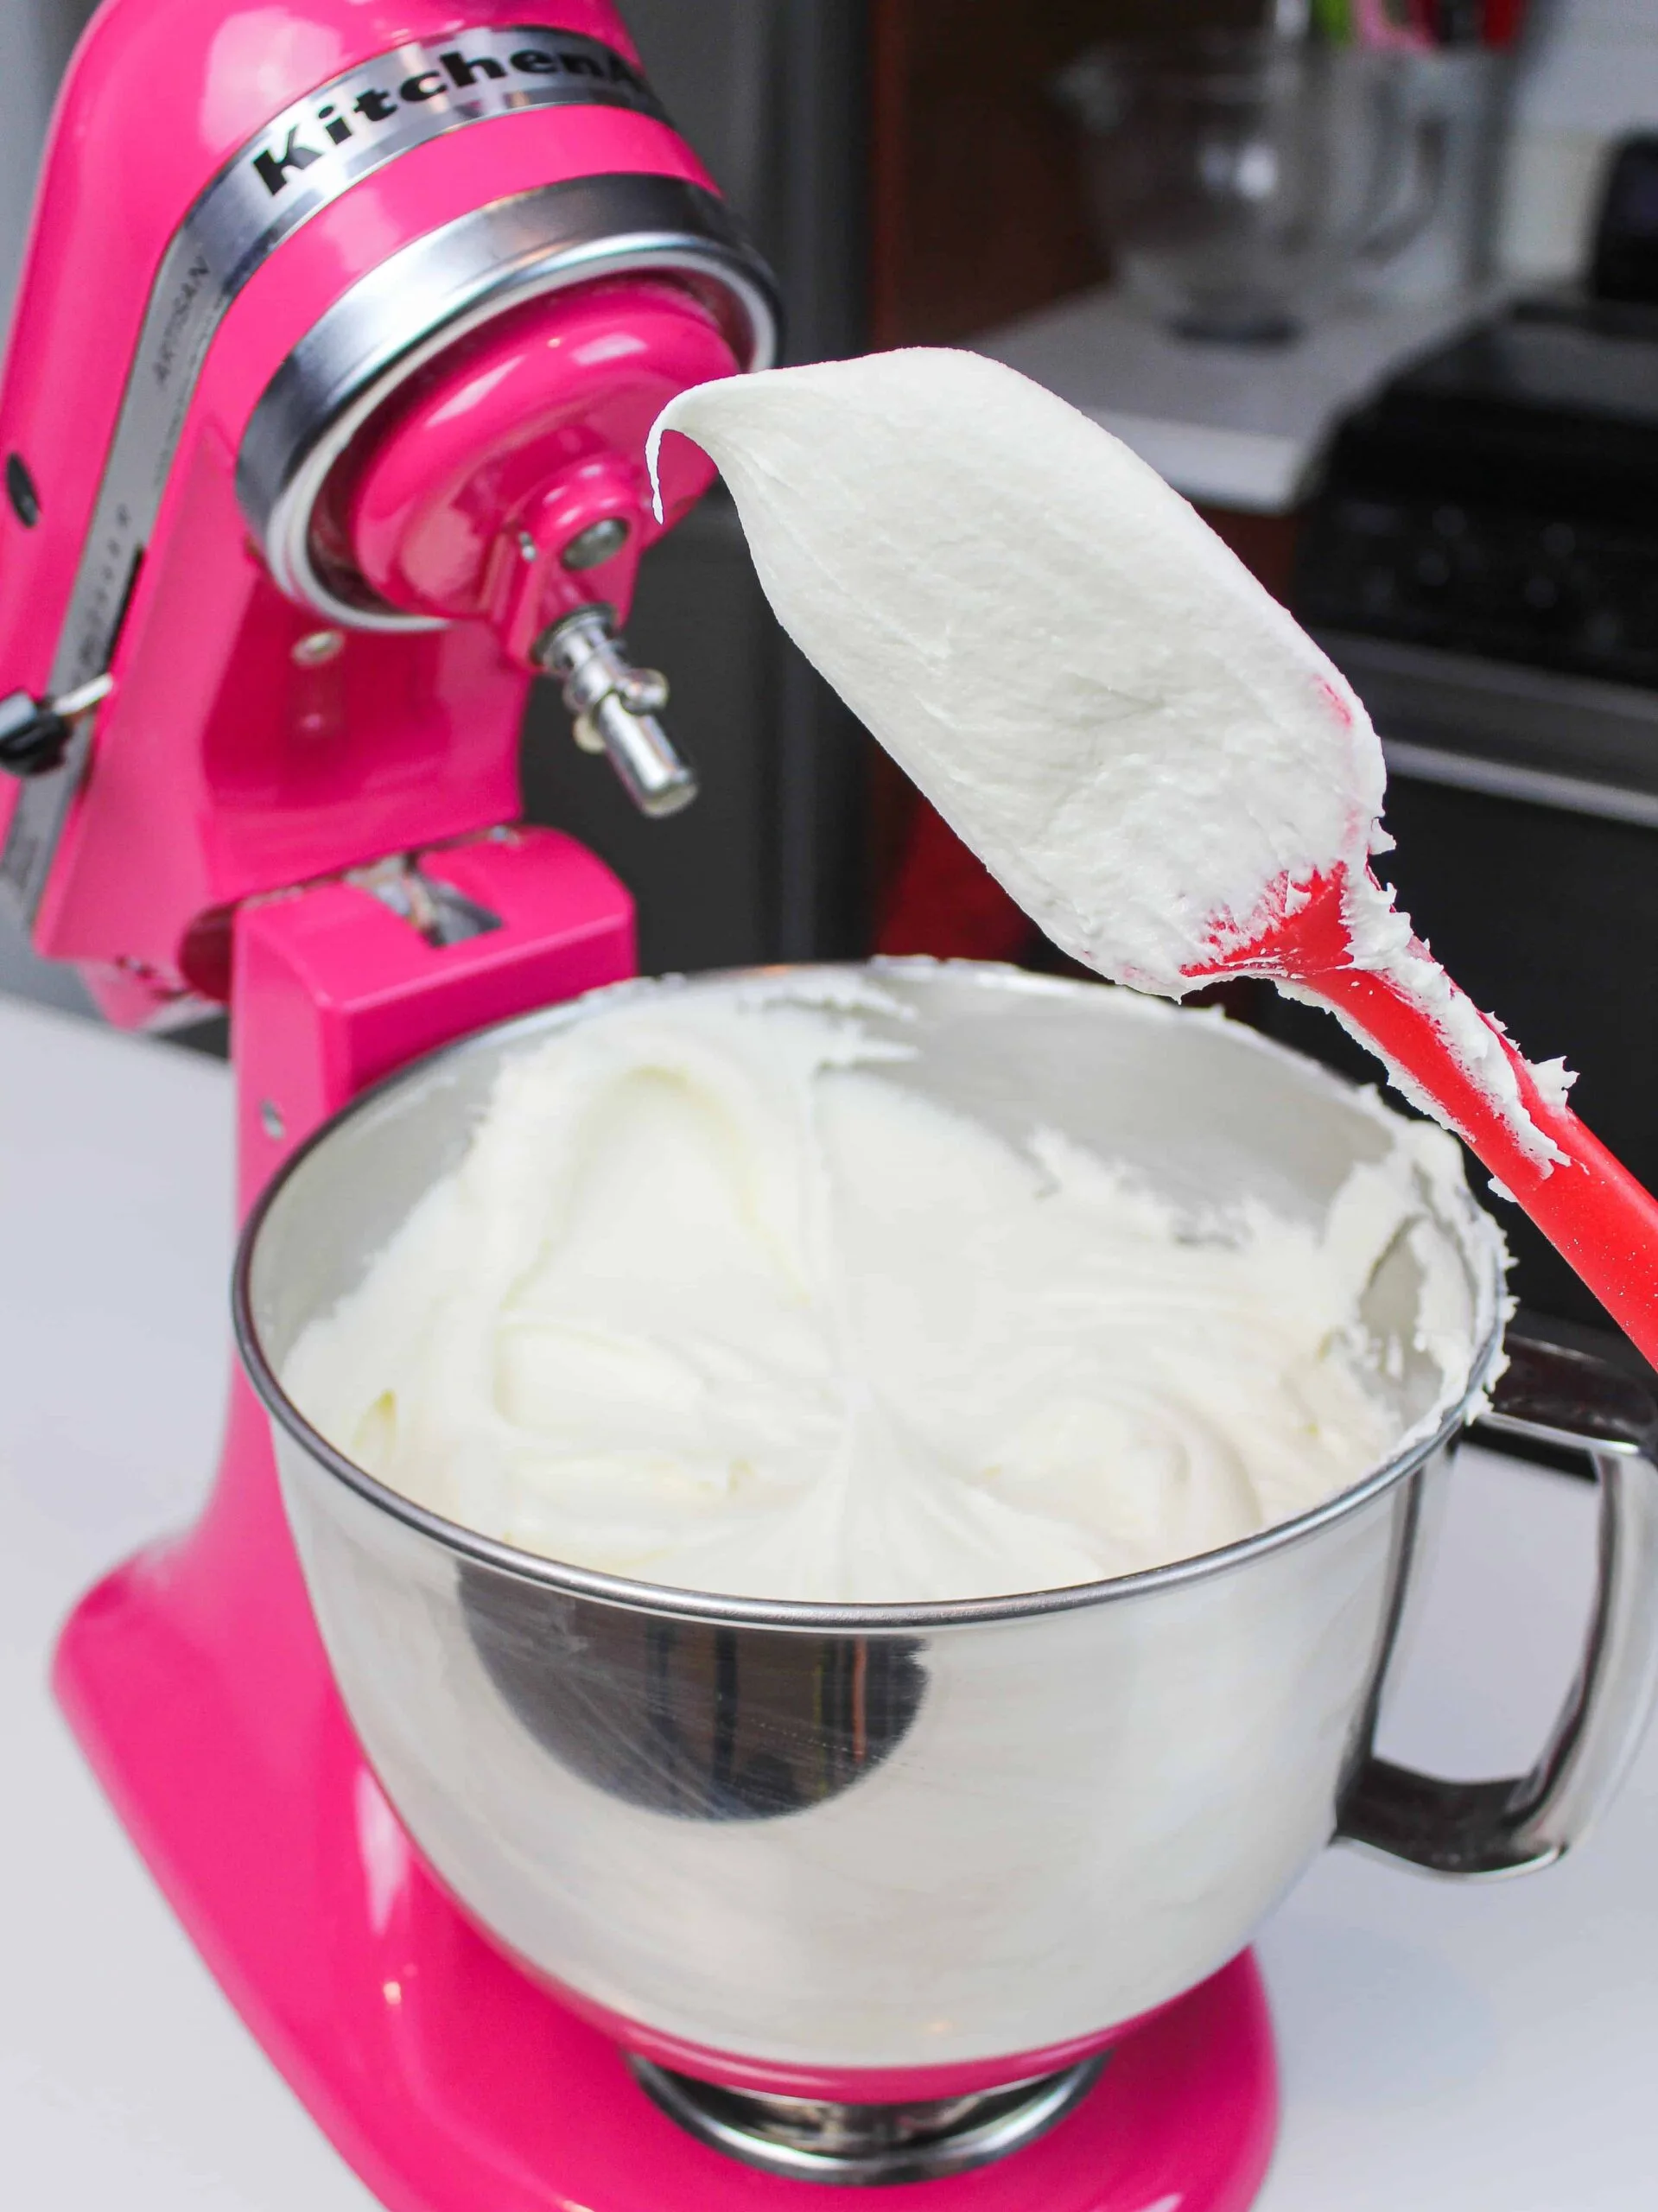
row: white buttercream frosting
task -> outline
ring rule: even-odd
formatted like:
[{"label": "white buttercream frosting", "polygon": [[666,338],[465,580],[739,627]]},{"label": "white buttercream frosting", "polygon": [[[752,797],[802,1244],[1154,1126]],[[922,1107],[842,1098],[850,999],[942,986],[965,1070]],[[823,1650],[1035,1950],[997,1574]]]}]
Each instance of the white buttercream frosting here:
[{"label": "white buttercream frosting", "polygon": [[1254,1199],[1214,1218],[1181,1212],[1146,1184],[1050,1130],[1012,1143],[904,1082],[905,1046],[871,1036],[854,1004],[800,1003],[796,987],[748,982],[623,995],[508,1065],[463,1162],[427,1193],[353,1293],[304,1333],[284,1365],[284,1384],[303,1414],[366,1471],[448,1518],[559,1560],[685,1587],[784,1599],[877,1602],[984,1596],[1093,1580],[1210,1550],[1311,1507],[1389,1455],[1405,1424],[1380,1377],[1388,1357],[1360,1327],[1360,1302],[1384,1253],[1407,1239],[1420,1274],[1413,1338],[1443,1376],[1442,1406],[1464,1388],[1479,1329],[1462,1259],[1426,1200],[1460,1173],[1444,1135],[1377,1112],[1393,1135],[1384,1158],[1354,1169],[1323,1219],[1287,1220]]},{"label": "white buttercream frosting", "polygon": [[[1018,902],[1065,951],[1112,980],[1178,997],[1191,987],[1191,971],[1256,941],[1294,887],[1341,868],[1356,965],[1388,975],[1415,1000],[1528,1153],[1545,1167],[1561,1154],[1530,1117],[1497,1033],[1420,945],[1365,863],[1392,843],[1379,825],[1386,779],[1381,745],[1343,676],[1182,499],[1134,454],[1079,412],[1005,365],[962,352],[917,349],[722,380],[679,395],[656,427],[689,435],[715,460],[734,495],[762,584],[782,622],[811,660]],[[1389,1071],[1413,1102],[1439,1113],[1398,1070]]]}]

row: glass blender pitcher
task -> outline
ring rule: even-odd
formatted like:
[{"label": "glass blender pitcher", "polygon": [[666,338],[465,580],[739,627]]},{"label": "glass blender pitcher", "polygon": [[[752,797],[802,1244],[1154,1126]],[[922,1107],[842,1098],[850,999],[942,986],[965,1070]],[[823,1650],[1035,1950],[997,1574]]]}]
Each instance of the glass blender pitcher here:
[{"label": "glass blender pitcher", "polygon": [[1086,183],[1093,218],[1127,287],[1185,338],[1243,344],[1286,342],[1358,272],[1378,270],[1413,240],[1435,210],[1443,165],[1443,123],[1413,100],[1410,56],[1273,31],[1213,31],[1161,41],[1095,47],[1070,64],[1056,82],[1056,94],[1082,127]]}]

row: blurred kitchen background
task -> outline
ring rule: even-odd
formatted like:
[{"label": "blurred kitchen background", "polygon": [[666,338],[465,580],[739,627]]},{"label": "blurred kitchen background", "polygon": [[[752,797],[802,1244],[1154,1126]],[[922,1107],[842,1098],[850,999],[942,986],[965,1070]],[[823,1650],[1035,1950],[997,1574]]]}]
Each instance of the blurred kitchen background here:
[{"label": "blurred kitchen background", "polygon": [[[621,0],[657,86],[782,276],[794,360],[912,342],[970,345],[1039,378],[1126,439],[1190,499],[1323,641],[1369,705],[1388,747],[1400,899],[1463,982],[1539,1058],[1561,1053],[1585,1071],[1575,1103],[1645,1182],[1658,1179],[1658,0]],[[530,814],[582,835],[636,887],[648,969],[900,950],[1059,963],[781,639],[757,589],[732,510],[718,492],[648,563],[629,633],[637,658],[670,673],[676,727],[704,772],[699,804],[666,824],[638,817],[605,770],[577,751],[551,692],[531,706],[524,754]],[[10,298],[53,86],[86,11],[75,0],[7,0],[0,13],[0,302]],[[1524,1302],[1569,1325],[1601,1319],[1565,1266],[1505,1207]],[[1327,1020],[1241,986],[1233,1010],[1356,1071],[1369,1067]],[[0,988],[86,1010],[76,980],[0,934]]]}]

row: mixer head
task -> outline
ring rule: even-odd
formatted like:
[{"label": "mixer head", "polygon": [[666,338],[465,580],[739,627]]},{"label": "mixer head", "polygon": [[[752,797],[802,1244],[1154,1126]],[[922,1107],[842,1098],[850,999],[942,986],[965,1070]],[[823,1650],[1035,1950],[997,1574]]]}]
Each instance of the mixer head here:
[{"label": "mixer head", "polygon": [[[350,315],[311,334],[269,386],[247,429],[238,469],[239,500],[279,585],[334,626],[398,632],[473,620],[488,623],[508,658],[533,672],[595,671],[570,699],[579,740],[608,753],[643,810],[663,816],[689,802],[696,785],[651,711],[666,701],[664,679],[630,670],[613,630],[627,612],[641,554],[667,524],[655,521],[643,450],[655,414],[686,385],[736,373],[743,365],[716,308],[676,276],[595,279],[486,314],[474,328],[439,332],[430,358],[378,377],[369,366],[349,397],[337,388],[337,351],[351,342]],[[676,520],[708,480],[705,466],[683,455],[675,493]],[[590,213],[600,237],[608,218],[600,200]],[[575,655],[578,634],[593,648]]]},{"label": "mixer head", "polygon": [[608,0],[543,0],[543,23],[526,26],[484,0],[464,32],[435,0],[308,0],[275,39],[268,11],[238,14],[223,0],[107,0],[72,66],[49,150],[0,399],[0,885],[45,953],[76,960],[115,1018],[137,1021],[224,994],[227,917],[247,899],[515,818],[518,740],[525,687],[538,674],[560,682],[581,744],[607,753],[647,813],[673,813],[696,788],[659,719],[666,680],[630,665],[620,638],[641,556],[708,486],[712,465],[686,440],[668,440],[658,524],[643,452],[656,414],[686,385],[768,365],[778,343],[772,284],[659,107]]},{"label": "mixer head", "polygon": [[[689,802],[696,784],[652,715],[667,696],[664,679],[630,670],[613,632],[627,612],[642,552],[692,503],[712,474],[700,454],[677,455],[670,512],[657,522],[643,451],[651,423],[670,398],[689,385],[736,373],[753,357],[717,296],[679,271],[597,278],[465,317],[387,373],[361,361],[355,391],[341,391],[340,354],[365,342],[363,302],[347,304],[309,334],[271,382],[251,419],[238,464],[238,496],[274,577],[289,595],[340,627],[406,632],[469,620],[487,623],[511,662],[564,678],[579,741],[607,753],[644,810],[664,815]],[[587,226],[600,241],[628,219],[610,180],[587,211]],[[419,265],[378,276],[376,293],[424,276]]]}]

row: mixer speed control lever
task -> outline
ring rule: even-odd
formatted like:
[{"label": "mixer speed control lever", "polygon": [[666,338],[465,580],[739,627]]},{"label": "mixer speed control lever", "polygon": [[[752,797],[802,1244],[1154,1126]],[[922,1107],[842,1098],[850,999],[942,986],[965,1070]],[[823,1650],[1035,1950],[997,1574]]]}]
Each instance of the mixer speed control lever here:
[{"label": "mixer speed control lever", "polygon": [[562,680],[563,702],[574,718],[575,740],[586,749],[607,754],[621,781],[641,811],[657,819],[682,811],[697,796],[696,775],[675,747],[657,716],[668,697],[667,682],[658,672],[633,668],[612,627],[607,610],[594,607],[580,609],[549,629],[536,645],[536,658],[549,675]]},{"label": "mixer speed control lever", "polygon": [[39,700],[25,690],[0,697],[0,769],[22,779],[50,772],[61,766],[70,742],[74,721],[100,702],[112,689],[112,678],[106,673],[56,697]]}]

